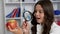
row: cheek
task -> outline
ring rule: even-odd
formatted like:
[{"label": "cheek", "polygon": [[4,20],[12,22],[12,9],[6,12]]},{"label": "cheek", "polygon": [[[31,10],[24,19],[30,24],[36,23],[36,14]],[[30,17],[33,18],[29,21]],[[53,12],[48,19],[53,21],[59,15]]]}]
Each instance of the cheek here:
[{"label": "cheek", "polygon": [[44,18],[44,14],[41,14],[40,16],[43,20]]}]

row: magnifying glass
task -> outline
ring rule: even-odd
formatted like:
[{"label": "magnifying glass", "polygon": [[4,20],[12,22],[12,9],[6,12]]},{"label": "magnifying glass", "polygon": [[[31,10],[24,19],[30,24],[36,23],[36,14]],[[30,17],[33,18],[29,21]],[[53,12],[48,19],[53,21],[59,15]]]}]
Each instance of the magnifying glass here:
[{"label": "magnifying glass", "polygon": [[25,20],[25,22],[28,21],[32,20],[32,13],[29,11],[25,11],[24,13],[23,11],[23,16]]}]

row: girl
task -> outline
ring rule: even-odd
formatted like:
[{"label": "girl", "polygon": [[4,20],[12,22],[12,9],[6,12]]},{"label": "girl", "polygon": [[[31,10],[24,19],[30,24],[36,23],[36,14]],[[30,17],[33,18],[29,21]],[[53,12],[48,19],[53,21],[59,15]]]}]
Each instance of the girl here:
[{"label": "girl", "polygon": [[[54,21],[54,15],[53,10],[54,12],[53,7],[53,6],[51,2],[51,1],[48,0],[48,1],[41,0],[43,1],[38,1],[35,5],[34,7],[33,18],[31,22],[31,23],[33,26],[31,28],[31,34],[60,34],[60,28]],[[18,27],[13,30],[9,27],[9,30],[15,34],[30,34],[30,27],[28,23],[27,22],[25,23],[24,21],[22,28],[17,26]],[[27,25],[27,26],[26,27],[26,25]]]}]

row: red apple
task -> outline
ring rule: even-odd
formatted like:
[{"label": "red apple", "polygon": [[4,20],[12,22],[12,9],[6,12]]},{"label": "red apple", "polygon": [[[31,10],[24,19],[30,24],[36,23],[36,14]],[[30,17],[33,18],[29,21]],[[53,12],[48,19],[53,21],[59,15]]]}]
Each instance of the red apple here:
[{"label": "red apple", "polygon": [[8,27],[9,25],[11,29],[13,29],[17,27],[17,21],[15,20],[9,20],[6,25],[7,29],[9,29]]}]

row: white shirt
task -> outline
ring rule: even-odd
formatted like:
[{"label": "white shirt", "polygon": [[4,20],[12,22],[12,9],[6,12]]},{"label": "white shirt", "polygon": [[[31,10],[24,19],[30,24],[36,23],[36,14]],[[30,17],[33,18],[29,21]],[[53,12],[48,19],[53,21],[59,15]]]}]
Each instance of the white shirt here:
[{"label": "white shirt", "polygon": [[41,24],[37,24],[37,34],[41,34],[41,33],[43,29],[42,30],[42,25]]},{"label": "white shirt", "polygon": [[[50,34],[60,34],[60,26],[59,26],[54,22],[51,27]],[[42,26],[41,25],[37,25],[37,34],[41,34],[42,30]]]}]

